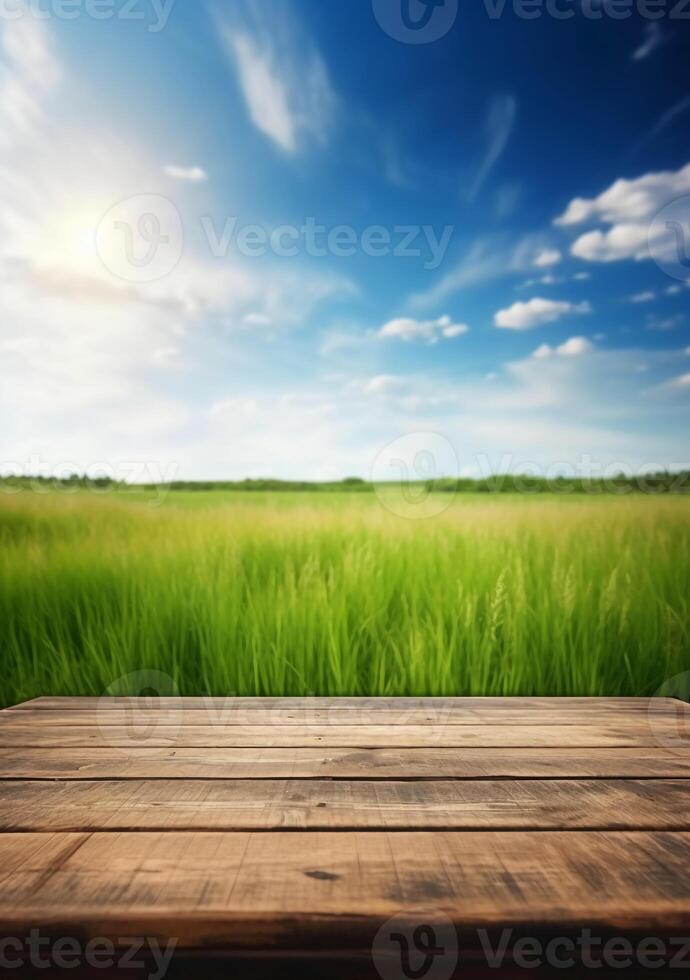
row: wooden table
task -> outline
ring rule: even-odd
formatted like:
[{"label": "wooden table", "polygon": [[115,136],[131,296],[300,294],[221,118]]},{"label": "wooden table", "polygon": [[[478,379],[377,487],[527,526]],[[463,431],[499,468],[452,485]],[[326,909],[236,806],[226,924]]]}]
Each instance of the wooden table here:
[{"label": "wooden table", "polygon": [[[22,942],[32,929],[41,930],[49,957],[59,937],[71,937],[83,949],[96,939],[110,940],[120,955],[124,936],[147,939],[142,955],[174,938],[178,952],[166,976],[424,977],[528,976],[523,951],[560,937],[576,944],[575,959],[606,957],[595,977],[625,974],[602,944],[623,938],[634,946],[630,975],[643,976],[638,943],[647,936],[666,944],[665,957],[682,952],[667,945],[690,934],[690,706],[671,699],[216,699],[40,698],[0,713],[0,937]],[[556,970],[553,950],[541,960],[559,976],[592,975],[589,966]],[[500,970],[487,965],[487,954],[508,935]],[[81,958],[71,976],[109,976]],[[112,976],[140,975],[120,968]]]}]

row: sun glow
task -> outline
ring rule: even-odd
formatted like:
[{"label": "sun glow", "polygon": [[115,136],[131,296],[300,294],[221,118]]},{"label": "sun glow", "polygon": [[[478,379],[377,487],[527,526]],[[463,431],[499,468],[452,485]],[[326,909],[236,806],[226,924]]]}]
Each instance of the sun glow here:
[{"label": "sun glow", "polygon": [[36,265],[46,268],[57,269],[79,276],[104,278],[107,274],[97,250],[96,235],[100,220],[107,207],[99,203],[84,205],[50,216],[41,232],[39,244],[32,257]]}]

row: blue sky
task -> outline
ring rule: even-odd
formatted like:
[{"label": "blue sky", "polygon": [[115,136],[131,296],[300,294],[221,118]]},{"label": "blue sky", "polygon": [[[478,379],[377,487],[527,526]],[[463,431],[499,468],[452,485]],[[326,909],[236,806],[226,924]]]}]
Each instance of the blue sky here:
[{"label": "blue sky", "polygon": [[[438,7],[441,38],[407,44],[399,0],[262,0],[205,4],[188,0],[106,1],[97,20],[88,0],[73,0],[68,20],[58,0],[26,5],[6,0],[0,18],[0,250],[3,470],[108,470],[133,479],[369,476],[395,440],[450,447],[437,460],[439,471],[471,474],[529,466],[549,472],[690,465],[687,435],[690,406],[690,87],[687,74],[690,27],[679,17],[617,19],[594,3],[560,2],[573,17],[525,19],[511,2],[494,18],[490,1]],[[419,0],[409,0],[413,20],[425,11]]]}]

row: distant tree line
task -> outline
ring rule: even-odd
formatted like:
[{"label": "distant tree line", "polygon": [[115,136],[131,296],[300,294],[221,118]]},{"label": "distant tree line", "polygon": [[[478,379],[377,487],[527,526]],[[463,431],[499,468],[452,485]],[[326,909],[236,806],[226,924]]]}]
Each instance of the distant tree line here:
[{"label": "distant tree line", "polygon": [[483,479],[461,478],[445,478],[426,482],[427,489],[434,492],[471,493],[530,493],[589,494],[606,493],[621,494],[637,492],[655,494],[673,493],[677,494],[690,493],[690,471],[672,472],[661,472],[631,475],[621,473],[606,477],[588,478],[563,476],[554,478],[548,478],[531,475],[505,474],[495,475]]},{"label": "distant tree line", "polygon": [[165,488],[174,491],[251,491],[334,491],[343,490],[365,492],[370,492],[374,489],[373,485],[360,478],[351,477],[341,481],[325,482],[289,481],[271,478],[249,479],[238,481],[175,481],[165,484]]},{"label": "distant tree line", "polygon": [[37,475],[15,476],[17,475],[0,476],[0,489],[9,490],[31,490],[48,492],[55,489],[77,491],[81,489],[102,491],[127,487],[126,483],[106,476],[98,477],[89,477],[85,475],[75,473],[64,477]]},{"label": "distant tree line", "polygon": [[[637,493],[660,494],[690,494],[690,470],[680,472],[662,472],[633,475],[621,473],[610,477],[592,478],[568,477],[548,478],[530,475],[502,474],[480,479],[464,478],[443,478],[409,483],[413,487],[424,487],[430,492],[446,493],[527,494],[551,493],[556,494],[618,494]],[[104,492],[113,491],[158,490],[191,492],[210,491],[337,492],[372,493],[376,488],[374,484],[357,477],[328,482],[290,481],[268,478],[233,481],[178,481],[162,484],[130,484],[104,476],[95,478],[74,473],[66,477],[34,476],[0,476],[0,491],[15,492],[23,490],[77,492],[81,490]]]}]

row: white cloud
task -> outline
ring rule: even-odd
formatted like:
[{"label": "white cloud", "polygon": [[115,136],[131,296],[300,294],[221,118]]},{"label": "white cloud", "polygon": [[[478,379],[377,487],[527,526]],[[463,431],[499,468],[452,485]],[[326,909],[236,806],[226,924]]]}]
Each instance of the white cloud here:
[{"label": "white cloud", "polygon": [[590,341],[583,337],[580,336],[571,338],[561,345],[556,348],[557,353],[562,356],[579,356],[589,352],[594,349]]},{"label": "white cloud", "polygon": [[270,317],[265,314],[256,312],[250,312],[245,314],[242,321],[245,326],[250,327],[270,327],[272,322]]},{"label": "white cloud", "polygon": [[[44,78],[68,76],[57,60],[44,24],[34,25],[40,45],[31,40],[11,65],[5,52],[0,92],[16,92],[22,87],[32,109],[17,111],[22,101],[2,100],[0,137],[20,149],[3,156],[0,191],[0,276],[3,298],[0,345],[3,368],[0,415],[3,419],[3,457],[23,459],[31,451],[56,460],[74,459],[76,468],[98,459],[177,461],[180,477],[243,477],[255,473],[318,478],[367,473],[380,449],[404,432],[444,432],[470,461],[475,454],[510,451],[546,461],[589,452],[608,458],[672,458],[677,446],[686,446],[687,413],[679,396],[668,397],[663,414],[650,415],[637,399],[639,354],[596,352],[586,357],[557,355],[538,363],[528,360],[509,365],[488,384],[483,374],[474,382],[439,375],[397,378],[368,363],[355,370],[364,380],[358,388],[324,379],[311,381],[295,348],[282,363],[279,331],[271,329],[271,345],[263,343],[261,331],[229,331],[240,326],[298,325],[325,298],[351,295],[354,286],[343,277],[261,262],[214,261],[189,249],[172,275],[147,287],[131,286],[107,274],[88,245],[94,224],[115,201],[164,182],[160,161],[122,132],[116,137],[99,118],[74,117],[70,90],[44,84]],[[484,268],[464,269],[471,282],[505,274],[505,251],[494,256],[487,245]],[[279,391],[277,365],[298,376],[297,391]],[[434,321],[438,338],[463,328],[446,317]],[[370,351],[388,352],[373,331],[364,338],[367,363]],[[513,260],[528,266],[535,251],[533,240],[528,255]],[[172,159],[190,160],[184,146]],[[651,377],[658,365],[650,353]],[[28,65],[44,65],[31,75]]]},{"label": "white cloud", "polygon": [[55,55],[49,32],[43,21],[26,13],[20,18],[5,20],[1,30],[0,42],[0,149],[8,150],[20,139],[25,139],[35,134],[43,123],[45,110],[44,104],[47,97],[56,92],[62,81],[63,73],[59,61]]},{"label": "white cloud", "polygon": [[336,404],[332,393],[316,386],[310,390],[286,391],[265,390],[259,394],[237,393],[210,404],[205,418],[199,418],[197,435],[185,462],[194,477],[241,479],[248,476],[305,479],[334,479],[358,475],[364,477],[369,476],[366,463],[385,442],[380,430],[375,430],[370,442],[353,442],[353,434],[371,413],[370,400],[361,394],[340,395]]},{"label": "white cloud", "polygon": [[535,258],[534,263],[535,267],[541,268],[550,267],[556,265],[562,261],[562,253],[557,249],[553,249],[545,248],[540,251]]},{"label": "white cloud", "polygon": [[61,80],[62,74],[60,65],[54,54],[49,33],[42,18],[29,15],[29,11],[23,11],[23,16],[16,18],[7,17],[4,27],[2,38],[2,51],[11,64],[18,70],[23,77],[31,79],[47,90]]},{"label": "white cloud", "polygon": [[180,476],[240,478],[257,475],[320,479],[370,475],[372,464],[382,450],[401,435],[424,432],[441,433],[455,448],[468,475],[511,470],[527,462],[545,467],[556,462],[592,466],[637,466],[654,461],[661,467],[687,460],[687,407],[680,389],[661,389],[661,384],[678,357],[677,351],[644,354],[650,370],[643,377],[639,371],[641,352],[636,350],[592,351],[583,356],[555,355],[539,360],[529,357],[503,366],[488,383],[483,371],[477,378],[451,379],[443,374],[327,376],[319,381],[299,380],[299,390],[281,390],[272,379],[259,389],[250,377],[245,388],[239,379],[228,380],[226,394],[210,396],[206,413],[197,413],[189,425],[194,435],[175,458],[181,459]]},{"label": "white cloud", "polygon": [[687,373],[676,378],[669,382],[668,381],[667,387],[674,388],[678,388],[683,389],[690,388],[690,373]]},{"label": "white cloud", "polygon": [[372,346],[374,342],[379,342],[376,333],[372,330],[364,331],[355,327],[346,326],[327,329],[322,335],[319,353],[325,357],[336,356],[359,357],[363,350]]},{"label": "white cloud", "polygon": [[545,343],[541,345],[534,351],[532,356],[537,359],[544,359],[552,356],[554,352],[554,348],[550,345]]},{"label": "white cloud", "polygon": [[679,284],[675,284],[666,288],[665,291],[666,295],[676,295],[682,292],[682,288]]},{"label": "white cloud", "polygon": [[379,375],[368,379],[362,383],[361,388],[365,393],[374,394],[384,394],[398,390],[406,384],[402,378],[390,375]]},{"label": "white cloud", "polygon": [[[323,300],[352,295],[355,286],[346,278],[326,271],[239,259],[213,260],[204,247],[197,251],[190,241],[177,267],[167,277],[145,285],[129,283],[108,272],[96,253],[94,230],[114,203],[165,185],[161,164],[122,130],[114,134],[102,118],[75,110],[67,84],[77,90],[83,81],[62,67],[49,25],[30,16],[16,22],[0,20],[0,141],[4,144],[0,171],[0,287],[3,296],[0,326],[3,372],[0,400],[5,458],[21,458],[34,451],[52,459],[74,459],[76,469],[96,460],[176,458],[185,453],[186,427],[194,415],[197,395],[225,358],[242,356],[236,348],[254,340],[238,329],[236,342],[227,335],[233,328],[269,322],[279,328],[300,325]],[[194,377],[184,385],[171,385],[171,370]],[[21,46],[16,39],[17,24],[21,25]]]},{"label": "white cloud", "polygon": [[466,324],[458,323],[453,323],[450,317],[446,315],[436,320],[429,320],[423,321],[412,318],[399,318],[389,321],[378,331],[378,335],[383,338],[395,338],[405,341],[423,340],[429,343],[436,343],[440,338],[453,339],[468,332],[469,328]]},{"label": "white cloud", "polygon": [[442,329],[442,334],[447,339],[452,339],[462,335],[469,331],[469,327],[464,324],[453,324],[451,323]]},{"label": "white cloud", "polygon": [[532,356],[538,359],[545,359],[553,356],[572,357],[580,356],[595,350],[594,346],[586,337],[577,336],[570,339],[560,345],[553,347],[547,344],[543,344],[535,350]]},{"label": "white cloud", "polygon": [[[554,221],[560,227],[570,227],[589,221],[596,221],[609,226],[608,230],[597,229],[581,235],[571,247],[572,255],[588,261],[609,262],[627,259],[649,259],[650,224],[657,213],[670,202],[690,192],[690,163],[679,170],[651,173],[632,180],[620,179],[594,199],[574,198],[563,214]],[[654,231],[656,255],[675,246],[675,238],[669,230],[659,229]]]},{"label": "white cloud", "polygon": [[571,251],[574,256],[583,260],[604,263],[632,258],[639,260],[648,257],[649,253],[648,249],[649,231],[647,226],[628,224],[622,224],[614,227],[605,233],[600,230],[591,231],[580,236],[572,246]]},{"label": "white cloud", "polygon": [[208,178],[206,171],[199,166],[185,167],[174,165],[166,165],[164,169],[164,173],[171,178],[183,181],[194,183],[205,182]]},{"label": "white cloud", "polygon": [[245,35],[237,34],[231,36],[230,43],[235,60],[240,82],[251,118],[255,125],[283,149],[292,153],[296,152],[298,139],[296,119],[290,108],[286,86],[273,70],[268,57],[262,55],[253,39]]},{"label": "white cloud", "polygon": [[571,201],[563,215],[556,219],[556,225],[567,226],[578,224],[589,219],[597,219],[609,224],[614,224],[648,218],[672,196],[690,190],[690,163],[675,173],[670,171],[653,173],[631,180],[619,179],[597,197],[592,199],[577,198]]},{"label": "white cloud", "polygon": [[630,302],[637,304],[645,303],[653,301],[656,297],[655,292],[648,290],[635,294],[630,297]]},{"label": "white cloud", "polygon": [[547,274],[540,277],[529,279],[520,284],[518,288],[523,289],[532,288],[537,285],[543,285],[550,286],[562,283],[564,280],[551,274]]},{"label": "white cloud", "polygon": [[294,11],[284,5],[259,2],[250,7],[251,22],[224,22],[221,27],[222,40],[234,66],[250,118],[256,127],[282,150],[295,155],[309,139],[325,144],[334,118],[336,99],[325,62],[299,28]]},{"label": "white cloud", "polygon": [[591,278],[591,274],[587,272],[578,272],[573,275],[573,281],[586,281]]},{"label": "white cloud", "polygon": [[495,325],[500,328],[516,330],[527,330],[537,326],[557,321],[563,316],[575,314],[583,314],[591,312],[591,306],[586,302],[576,304],[566,301],[557,301],[536,297],[526,302],[516,302],[510,307],[497,312],[494,319]]},{"label": "white cloud", "polygon": [[154,350],[151,356],[151,360],[154,364],[166,367],[171,367],[179,365],[180,361],[180,352],[179,347],[171,346],[159,348]]}]

